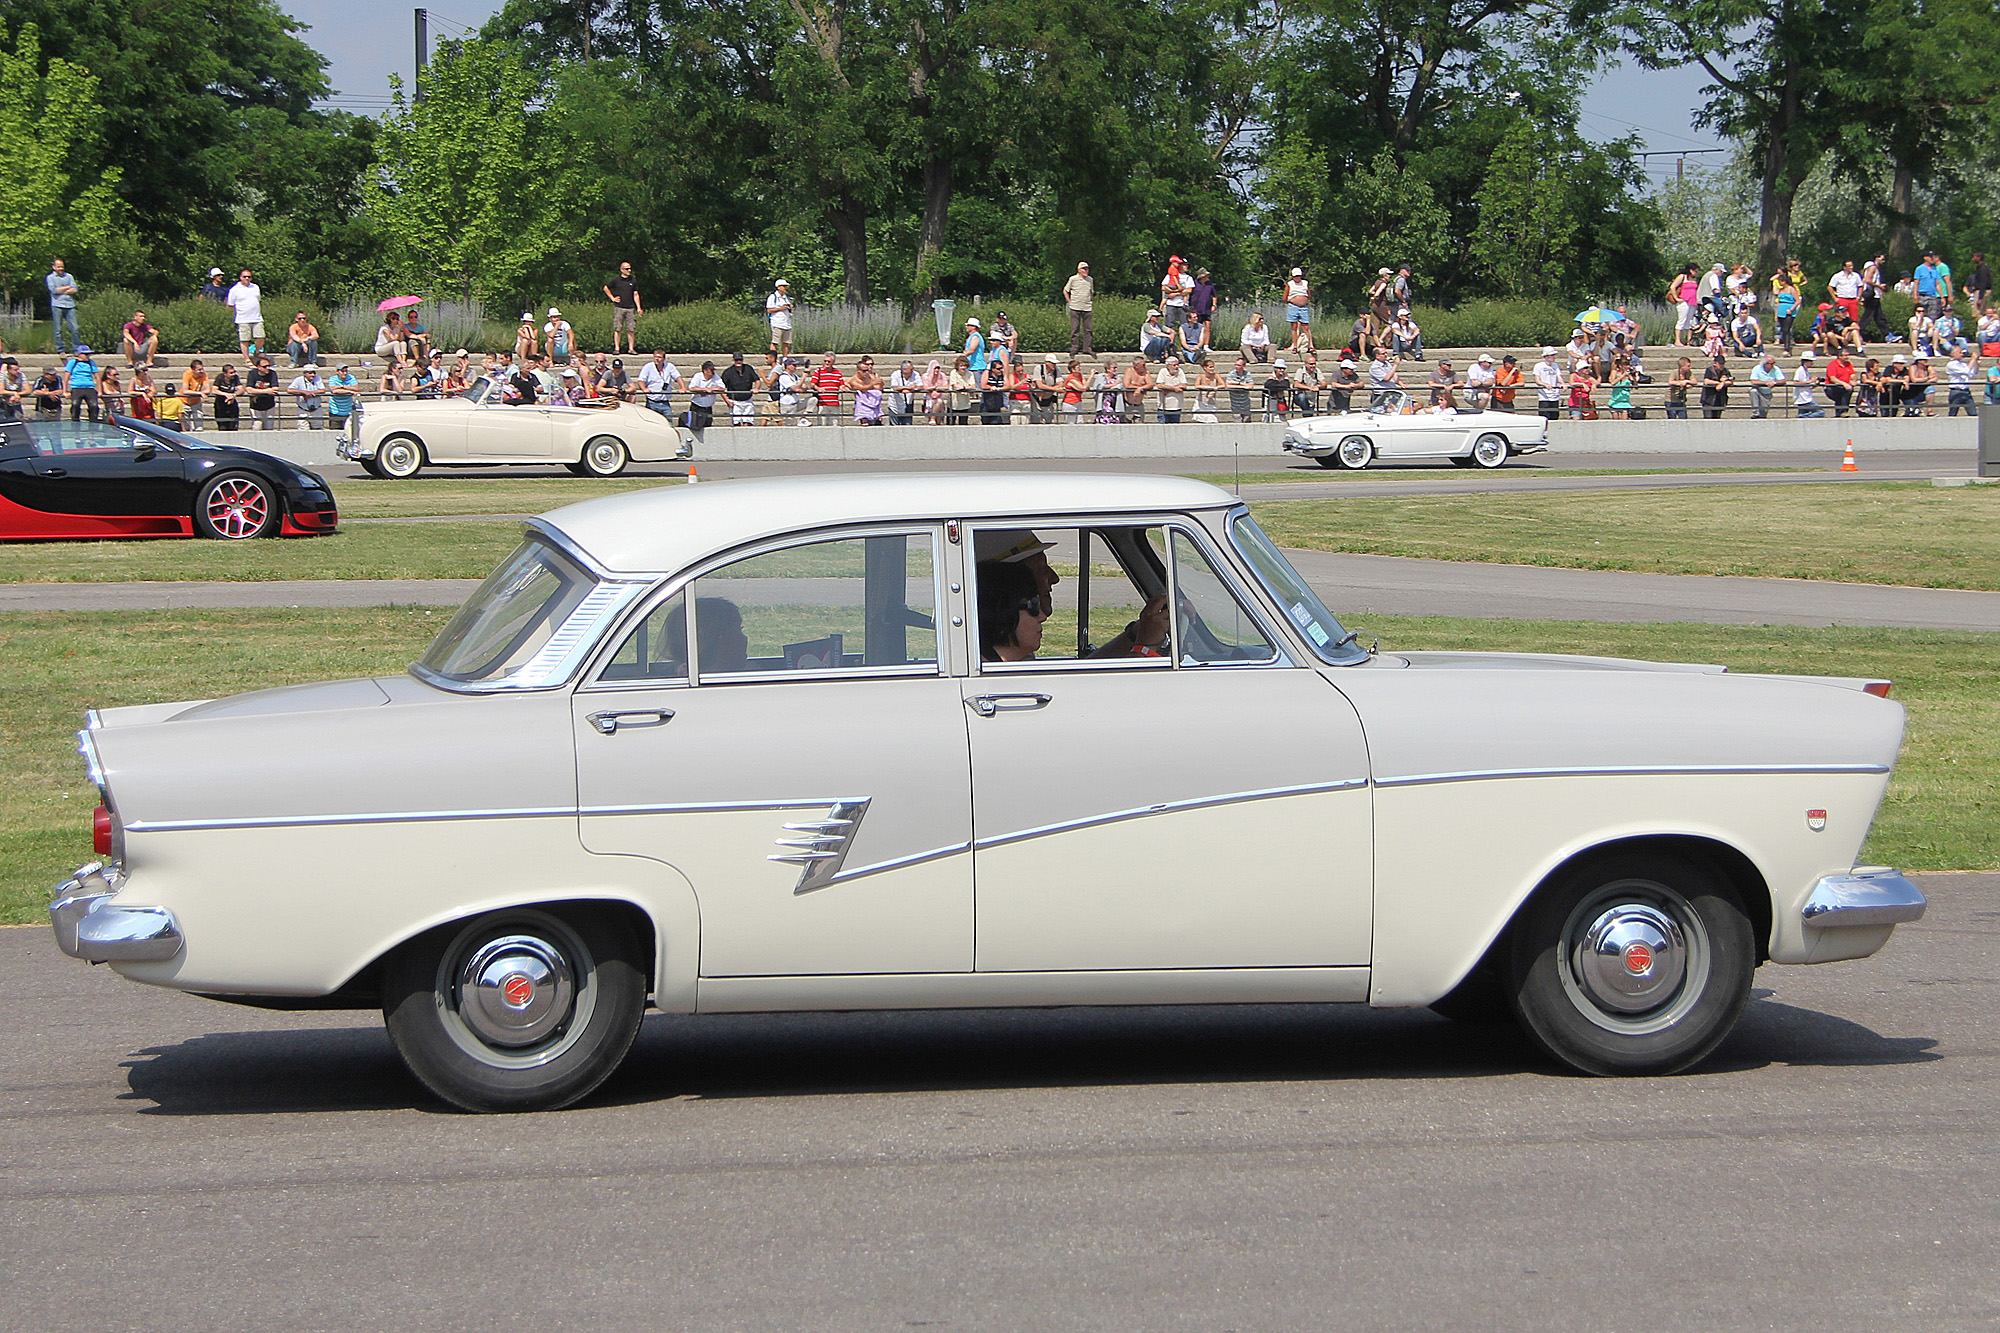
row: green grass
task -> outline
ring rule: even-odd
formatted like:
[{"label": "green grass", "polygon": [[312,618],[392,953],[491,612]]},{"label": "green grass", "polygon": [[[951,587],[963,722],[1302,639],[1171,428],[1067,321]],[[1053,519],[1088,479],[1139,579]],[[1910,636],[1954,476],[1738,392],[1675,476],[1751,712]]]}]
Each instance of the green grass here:
[{"label": "green grass", "polygon": [[404,481],[382,481],[366,478],[343,479],[332,484],[342,519],[446,515],[537,514],[600,496],[686,483],[675,478],[565,479],[531,479],[507,476],[472,478],[424,474]]},{"label": "green grass", "polygon": [[[1458,469],[1425,467],[1422,471],[1413,470],[1356,472],[1343,469],[1327,469],[1314,464],[1276,472],[1217,473],[1181,474],[1220,486],[1229,486],[1239,481],[1245,483],[1321,482],[1432,475],[1447,477],[1459,475],[1491,475],[1475,471],[1465,473]],[[1828,468],[1765,467],[1553,469],[1517,466],[1506,475],[1530,475],[1542,477],[1578,477],[1644,475],[1701,475],[1739,473],[1758,474],[1824,472]]]},{"label": "green grass", "polygon": [[1260,523],[1281,544],[1321,550],[1465,561],[1663,573],[1779,577],[1959,589],[2000,590],[2000,487],[1936,488],[1924,483],[1864,483],[1838,486],[1742,486],[1617,492],[1450,495],[1267,501],[1254,506]]},{"label": "green grass", "polygon": [[483,520],[357,525],[323,537],[225,542],[193,540],[30,543],[0,545],[0,582],[247,581],[338,579],[440,579],[483,578],[520,540],[517,521]]},{"label": "green grass", "polygon": [[[402,671],[443,624],[446,615],[407,608],[13,614],[0,623],[0,647],[10,668],[0,686],[0,747],[11,780],[0,788],[0,922],[41,921],[49,887],[90,854],[89,812],[95,801],[72,745],[84,708],[216,696],[270,686]],[[1910,712],[1909,740],[1865,855],[1909,869],[2000,869],[2000,810],[1992,778],[2000,763],[2000,659],[1993,636],[1908,630],[1769,628],[1452,620],[1369,616],[1352,622],[1395,648],[1496,648],[1723,662],[1735,669],[1891,677]]]}]

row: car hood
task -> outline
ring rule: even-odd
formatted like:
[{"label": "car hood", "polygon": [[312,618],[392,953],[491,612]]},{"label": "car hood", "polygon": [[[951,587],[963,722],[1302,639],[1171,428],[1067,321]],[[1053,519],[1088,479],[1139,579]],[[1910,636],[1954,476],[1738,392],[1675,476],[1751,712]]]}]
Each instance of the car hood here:
[{"label": "car hood", "polygon": [[269,689],[191,705],[172,714],[173,721],[228,717],[240,718],[380,707],[390,701],[389,697],[373,679],[357,679]]}]

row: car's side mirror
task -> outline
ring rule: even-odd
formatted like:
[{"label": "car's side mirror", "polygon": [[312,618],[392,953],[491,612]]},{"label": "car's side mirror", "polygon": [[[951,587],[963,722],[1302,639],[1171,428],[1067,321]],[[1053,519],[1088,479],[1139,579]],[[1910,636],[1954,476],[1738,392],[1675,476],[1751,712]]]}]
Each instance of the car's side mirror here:
[{"label": "car's side mirror", "polygon": [[157,450],[156,445],[150,442],[142,442],[136,445],[135,454],[135,460],[141,462],[150,461],[156,456]]}]

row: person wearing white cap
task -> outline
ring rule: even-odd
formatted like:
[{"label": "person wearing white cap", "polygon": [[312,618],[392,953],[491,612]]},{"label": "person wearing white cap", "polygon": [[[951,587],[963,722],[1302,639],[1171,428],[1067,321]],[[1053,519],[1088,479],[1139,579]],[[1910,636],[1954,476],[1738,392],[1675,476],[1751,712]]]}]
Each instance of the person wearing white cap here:
[{"label": "person wearing white cap", "polygon": [[1093,357],[1093,321],[1094,285],[1088,262],[1079,262],[1075,273],[1065,283],[1061,291],[1069,316],[1071,329],[1069,351],[1071,357]]},{"label": "person wearing white cap", "polygon": [[1295,355],[1312,349],[1310,318],[1311,289],[1300,268],[1294,266],[1283,290],[1287,321],[1291,334],[1291,342],[1287,350]]},{"label": "person wearing white cap", "polygon": [[525,363],[539,353],[539,334],[532,311],[524,311],[520,318],[513,355],[517,362]]},{"label": "person wearing white cap", "polygon": [[1482,354],[1466,369],[1465,386],[1468,405],[1475,410],[1485,411],[1491,400],[1491,391],[1496,379],[1493,357],[1489,354]]},{"label": "person wearing white cap", "polygon": [[1725,276],[1728,268],[1718,261],[1712,265],[1708,273],[1704,274],[1697,285],[1697,304],[1708,308],[1718,323],[1727,324],[1729,317],[1724,298]]},{"label": "person wearing white cap", "polygon": [[229,286],[221,268],[213,266],[208,273],[206,281],[197,291],[197,299],[203,300],[218,304],[224,303]]},{"label": "person wearing white cap", "polygon": [[1375,279],[1367,289],[1367,310],[1363,318],[1368,322],[1365,331],[1370,337],[1383,333],[1394,318],[1395,303],[1392,294],[1392,289],[1395,275],[1393,269],[1381,266]]},{"label": "person wearing white cap", "polygon": [[287,392],[296,399],[299,419],[309,431],[320,429],[322,425],[322,409],[327,385],[319,378],[316,364],[308,363],[287,387]]},{"label": "person wearing white cap", "polygon": [[1534,373],[1537,389],[1537,410],[1546,420],[1553,421],[1559,418],[1564,394],[1564,374],[1558,362],[1558,349],[1552,346],[1544,348]]},{"label": "person wearing white cap", "polygon": [[555,365],[566,365],[577,351],[573,329],[557,307],[551,306],[548,310],[548,319],[542,328],[548,357]]},{"label": "person wearing white cap", "polygon": [[790,354],[792,338],[792,312],[794,308],[787,279],[779,278],[774,283],[774,289],[766,300],[766,311],[771,333],[769,348],[772,352],[782,357]]},{"label": "person wearing white cap", "polygon": [[1176,328],[1183,321],[1194,285],[1194,279],[1185,266],[1186,262],[1180,255],[1172,255],[1169,260],[1167,271],[1160,285],[1162,312],[1169,328]]},{"label": "person wearing white cap", "polygon": [[1818,404],[1814,395],[1814,386],[1817,380],[1814,363],[1815,357],[1813,351],[1807,350],[1802,353],[1799,365],[1793,376],[1795,415],[1802,418],[1816,418],[1825,416],[1824,408]]},{"label": "person wearing white cap", "polygon": [[983,377],[988,361],[986,340],[983,334],[981,321],[975,317],[968,317],[964,324],[967,334],[963,354],[968,362],[968,367],[975,379]]}]

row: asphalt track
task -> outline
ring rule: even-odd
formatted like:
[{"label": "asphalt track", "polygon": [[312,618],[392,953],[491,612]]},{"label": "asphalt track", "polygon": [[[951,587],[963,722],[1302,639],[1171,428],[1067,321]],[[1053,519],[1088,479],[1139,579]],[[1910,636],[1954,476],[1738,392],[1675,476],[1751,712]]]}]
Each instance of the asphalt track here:
[{"label": "asphalt track", "polygon": [[627,1067],[583,1106],[554,1115],[478,1118],[448,1113],[416,1088],[370,1014],[272,1015],[140,987],[58,955],[45,928],[0,929],[0,987],[12,1020],[0,1056],[0,1279],[6,1327],[27,1330],[489,1330],[497,1327],[824,1330],[1762,1329],[1988,1329],[2000,1320],[2000,875],[1920,876],[1933,908],[1870,961],[1761,971],[1746,1018],[1714,1059],[1693,1074],[1659,1080],[1592,1080],[1559,1073],[1508,1029],[1461,1029],[1423,1012],[1306,1006],[649,1018]]}]

